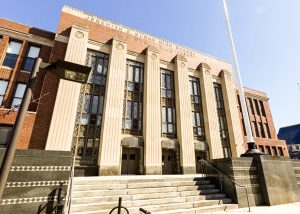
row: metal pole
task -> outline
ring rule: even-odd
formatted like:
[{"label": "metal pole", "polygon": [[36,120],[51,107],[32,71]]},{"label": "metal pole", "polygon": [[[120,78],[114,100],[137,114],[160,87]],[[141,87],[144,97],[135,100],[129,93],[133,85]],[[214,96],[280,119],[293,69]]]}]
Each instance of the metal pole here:
[{"label": "metal pole", "polygon": [[33,70],[31,73],[30,78],[25,91],[24,95],[16,120],[12,134],[10,142],[7,147],[3,160],[0,171],[0,201],[2,200],[2,196],[6,185],[6,183],[9,173],[14,157],[16,149],[16,148],[22,128],[27,112],[30,102],[31,102],[32,92],[34,81],[40,65],[42,61],[41,58],[37,58],[35,62],[35,65]]},{"label": "metal pole", "polygon": [[224,15],[225,15],[227,29],[229,40],[231,46],[231,50],[233,62],[233,67],[236,75],[237,83],[238,90],[240,98],[242,112],[246,130],[247,138],[248,152],[247,150],[245,154],[242,154],[242,156],[252,156],[255,154],[262,154],[257,148],[254,141],[251,129],[248,112],[247,109],[246,102],[244,94],[244,90],[243,86],[239,69],[237,57],[232,35],[229,18],[226,2],[227,1],[223,0]]}]

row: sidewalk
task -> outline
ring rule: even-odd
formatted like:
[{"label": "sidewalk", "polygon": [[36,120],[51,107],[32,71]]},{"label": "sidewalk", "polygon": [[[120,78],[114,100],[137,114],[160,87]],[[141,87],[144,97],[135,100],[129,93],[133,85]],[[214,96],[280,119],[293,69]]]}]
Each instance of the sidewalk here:
[{"label": "sidewalk", "polygon": [[[293,203],[280,205],[272,206],[267,206],[251,207],[251,214],[300,214],[300,202],[296,202],[298,203]],[[248,208],[242,208],[238,209],[225,211],[213,212],[210,214],[221,214],[236,213],[234,214],[242,213],[244,214],[249,213],[248,210]]]}]

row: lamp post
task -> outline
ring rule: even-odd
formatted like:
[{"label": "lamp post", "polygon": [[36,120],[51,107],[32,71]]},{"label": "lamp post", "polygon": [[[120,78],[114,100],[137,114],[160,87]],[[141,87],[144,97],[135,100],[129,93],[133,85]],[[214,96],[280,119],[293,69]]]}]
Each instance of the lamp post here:
[{"label": "lamp post", "polygon": [[[3,194],[6,184],[9,173],[15,154],[16,148],[27,112],[31,99],[32,95],[32,91],[36,75],[39,70],[42,61],[41,58],[36,58],[35,65],[33,70],[31,73],[29,81],[26,87],[24,95],[16,120],[10,141],[5,152],[0,171],[0,202],[1,202]],[[51,64],[45,68],[50,70],[62,79],[64,79],[80,83],[86,83],[91,69],[90,67],[78,64],[60,60],[59,60],[52,64]]]},{"label": "lamp post", "polygon": [[229,40],[231,47],[231,51],[233,63],[233,67],[236,75],[237,83],[238,90],[240,98],[242,113],[244,120],[246,131],[247,137],[247,141],[248,149],[245,153],[240,156],[244,157],[252,157],[258,155],[262,155],[263,153],[257,149],[257,147],[253,138],[253,137],[250,124],[249,115],[248,115],[246,103],[244,94],[244,90],[243,86],[239,69],[238,62],[232,35],[229,18],[226,2],[226,0],[222,0],[223,2],[224,15],[225,15],[227,30]]},{"label": "lamp post", "polygon": [[38,72],[40,65],[42,61],[41,58],[37,58],[35,62],[34,68],[32,72],[31,73],[30,78],[26,87],[22,102],[20,106],[19,111],[17,115],[15,124],[12,133],[10,143],[9,143],[5,152],[0,171],[0,200],[2,200],[2,196],[5,188],[6,183],[9,173],[13,160],[15,154],[16,148],[18,141],[27,112],[31,99],[32,95],[33,86],[37,72]]}]

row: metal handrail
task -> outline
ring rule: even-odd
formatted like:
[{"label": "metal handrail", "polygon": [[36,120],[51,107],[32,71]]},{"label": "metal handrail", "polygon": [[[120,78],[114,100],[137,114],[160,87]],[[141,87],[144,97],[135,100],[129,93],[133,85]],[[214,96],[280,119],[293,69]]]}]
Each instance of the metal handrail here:
[{"label": "metal handrail", "polygon": [[[202,159],[200,160],[202,163],[202,164],[207,165],[214,169],[214,170],[218,172],[219,176],[221,173],[222,175],[227,177],[229,178],[231,182],[240,187],[244,188],[245,190],[247,201],[248,208],[248,212],[250,212],[250,207],[248,194],[247,187],[244,185],[239,184],[233,180],[233,178],[229,175],[220,170],[214,166],[210,163]],[[219,180],[220,182],[221,191],[223,192],[223,188],[222,185],[221,180]]]},{"label": "metal handrail", "polygon": [[120,196],[119,199],[118,206],[117,206],[112,209],[111,210],[109,213],[109,214],[113,214],[111,213],[115,210],[119,211],[116,213],[121,214],[121,209],[124,209],[125,210],[127,214],[129,214],[129,212],[127,208],[122,206],[122,199]]},{"label": "metal handrail", "polygon": [[67,202],[68,214],[70,213],[71,204],[72,200],[72,190],[73,184],[74,172],[75,158],[75,154],[77,146],[75,146],[75,150],[73,154],[71,169],[70,174],[69,181],[68,192],[67,190],[68,195]]}]

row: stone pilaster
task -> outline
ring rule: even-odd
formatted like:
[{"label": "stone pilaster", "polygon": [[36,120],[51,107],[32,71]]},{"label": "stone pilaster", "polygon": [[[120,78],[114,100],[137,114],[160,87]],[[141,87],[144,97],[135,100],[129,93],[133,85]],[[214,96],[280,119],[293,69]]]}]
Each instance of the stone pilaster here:
[{"label": "stone pilaster", "polygon": [[189,83],[188,70],[187,63],[185,58],[177,54],[175,61],[176,65],[175,72],[175,85],[176,107],[176,123],[178,140],[180,145],[180,162],[182,169],[183,174],[190,174],[196,172],[195,163],[195,156],[194,143],[192,121],[191,104],[189,88]]},{"label": "stone pilaster", "polygon": [[[80,92],[81,84],[79,83],[61,79],[59,83],[56,99],[51,121],[50,127],[46,144],[46,150],[57,150],[70,151],[71,149],[73,134],[77,108]],[[87,51],[88,35],[88,28],[81,26],[72,26],[65,57],[64,61],[67,61],[79,64],[84,65]]]},{"label": "stone pilaster", "polygon": [[229,136],[230,142],[230,146],[232,154],[232,157],[241,157],[239,156],[245,152],[245,150],[243,140],[243,135],[242,130],[240,124],[240,120],[238,112],[237,104],[237,100],[236,96],[235,87],[232,77],[231,73],[225,70],[222,70],[220,75],[221,77],[221,82],[224,102],[227,122]]},{"label": "stone pilaster", "polygon": [[160,76],[159,55],[158,51],[151,47],[147,47],[145,62],[144,79],[144,114],[143,118],[144,124],[143,128],[145,155],[145,174],[162,174],[162,153],[161,142],[160,138],[161,132],[160,125],[161,127],[160,116]]},{"label": "stone pilaster", "polygon": [[206,139],[209,149],[210,158],[212,159],[223,158],[222,146],[220,136],[218,119],[216,106],[214,89],[213,84],[213,80],[210,68],[210,66],[204,63],[201,63],[200,68],[200,84],[202,99],[203,108],[204,120]]},{"label": "stone pilaster", "polygon": [[124,92],[124,87],[126,71],[126,64],[127,44],[121,40],[113,38],[111,46],[111,50],[109,58],[109,64],[105,99],[103,115],[103,120],[100,141],[98,162],[99,164],[99,175],[119,175],[121,172],[121,140],[122,120]]}]

